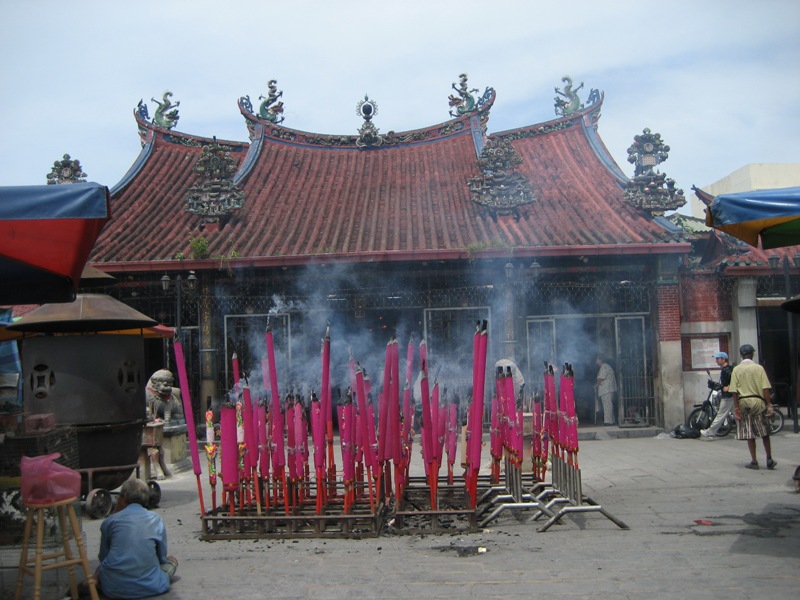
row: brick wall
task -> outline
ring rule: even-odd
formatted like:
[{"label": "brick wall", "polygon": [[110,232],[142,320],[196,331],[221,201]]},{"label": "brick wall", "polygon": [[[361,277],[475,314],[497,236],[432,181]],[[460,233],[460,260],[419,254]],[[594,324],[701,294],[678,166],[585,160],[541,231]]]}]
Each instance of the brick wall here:
[{"label": "brick wall", "polygon": [[685,322],[732,321],[731,299],[723,291],[724,287],[718,275],[701,275],[694,274],[682,276],[681,281],[682,317]]},{"label": "brick wall", "polygon": [[658,320],[658,337],[659,341],[672,341],[681,339],[681,319],[679,285],[675,284],[666,284],[662,285],[658,285],[656,290],[657,296]]}]

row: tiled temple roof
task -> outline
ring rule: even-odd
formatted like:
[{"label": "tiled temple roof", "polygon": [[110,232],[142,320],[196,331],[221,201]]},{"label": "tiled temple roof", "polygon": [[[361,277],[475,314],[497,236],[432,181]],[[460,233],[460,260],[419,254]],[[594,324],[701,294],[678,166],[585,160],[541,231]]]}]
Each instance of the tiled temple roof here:
[{"label": "tiled temple roof", "polygon": [[193,170],[203,146],[214,141],[165,130],[137,117],[144,144],[142,154],[126,177],[112,191],[112,218],[99,238],[90,260],[108,270],[148,270],[168,267],[179,253],[190,258],[190,238],[205,237],[209,257],[228,257],[233,265],[271,266],[326,261],[350,262],[470,258],[476,255],[517,257],[568,254],[615,254],[687,252],[686,238],[664,226],[647,211],[629,206],[623,199],[624,174],[613,161],[594,130],[602,100],[569,117],[490,135],[487,140],[509,140],[522,159],[518,169],[528,182],[536,201],[517,207],[515,215],[499,215],[472,200],[467,181],[481,175],[477,159],[486,140],[484,134],[491,101],[480,110],[428,128],[407,132],[382,134],[381,146],[362,148],[355,143],[358,136],[325,136],[295,130],[260,119],[240,105],[250,133],[250,143],[222,142],[239,168],[234,180],[244,193],[243,205],[219,225],[206,226],[202,218],[185,210],[184,199],[197,178]]}]

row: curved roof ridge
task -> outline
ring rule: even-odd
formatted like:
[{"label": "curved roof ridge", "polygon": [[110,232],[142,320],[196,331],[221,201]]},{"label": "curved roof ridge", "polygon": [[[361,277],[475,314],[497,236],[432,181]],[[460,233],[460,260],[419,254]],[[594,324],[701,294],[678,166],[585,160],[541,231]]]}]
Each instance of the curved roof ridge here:
[{"label": "curved roof ridge", "polygon": [[[359,134],[325,134],[295,129],[263,119],[249,110],[245,104],[243,99],[239,99],[239,110],[246,120],[252,143],[255,142],[257,128],[260,126],[263,138],[285,143],[303,146],[329,148],[344,148],[348,149],[359,148],[356,142],[359,138]],[[485,101],[478,109],[439,123],[420,128],[398,132],[391,130],[379,135],[383,142],[378,146],[372,146],[370,149],[406,146],[435,141],[455,135],[471,131],[470,120],[477,116],[482,120],[488,119],[489,112],[496,98],[496,91],[492,88],[487,88]]]},{"label": "curved roof ridge", "polygon": [[597,101],[585,108],[566,116],[515,128],[500,131],[489,134],[489,137],[501,139],[507,138],[516,139],[523,137],[530,137],[536,135],[542,135],[570,127],[574,126],[583,120],[586,116],[591,115],[595,122],[599,118],[599,114],[604,98],[604,94],[600,91],[600,97]]},{"label": "curved roof ridge", "polygon": [[143,132],[140,128],[140,133],[143,133],[142,140],[142,148],[139,154],[133,164],[116,185],[110,188],[110,195],[114,196],[132,182],[136,176],[144,166],[152,154],[155,144],[154,131],[148,129]]},{"label": "curved roof ridge", "polygon": [[143,142],[150,134],[156,141],[167,143],[180,145],[191,147],[202,148],[204,145],[216,143],[227,148],[231,151],[238,152],[242,152],[249,146],[248,142],[236,140],[226,140],[220,139],[215,136],[211,137],[191,134],[161,127],[144,119],[134,111],[135,116]]},{"label": "curved roof ridge", "polygon": [[[582,121],[582,126],[590,145],[598,158],[606,167],[619,181],[620,185],[625,186],[630,181],[630,177],[626,174],[615,160],[599,135],[597,131],[597,123],[600,117],[599,110],[595,112],[588,111],[584,113]],[[603,99],[602,91],[600,101],[596,104],[601,104]]]}]

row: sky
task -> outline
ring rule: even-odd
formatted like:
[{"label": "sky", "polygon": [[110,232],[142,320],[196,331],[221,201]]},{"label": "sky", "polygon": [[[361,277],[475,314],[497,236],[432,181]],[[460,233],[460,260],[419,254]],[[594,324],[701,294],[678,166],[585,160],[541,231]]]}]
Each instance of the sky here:
[{"label": "sky", "polygon": [[249,94],[255,109],[271,78],[283,92],[285,127],[325,134],[356,134],[362,122],[355,105],[367,94],[379,107],[373,121],[382,133],[422,128],[448,120],[448,97],[460,73],[468,73],[470,88],[493,87],[498,94],[487,126],[490,133],[554,120],[554,88],[565,74],[584,84],[582,99],[595,87],[606,94],[598,132],[622,171],[633,174],[626,150],[645,127],[659,133],[671,149],[669,159],[658,167],[690,196],[692,184],[702,188],[749,163],[800,163],[800,3],[796,0],[671,0],[667,2],[499,0],[485,1],[242,0],[36,1],[0,0],[0,136],[0,185],[43,185],[54,162],[66,154],[79,160],[89,179],[113,188],[135,161],[141,148],[133,113],[140,99],[146,101],[151,117],[165,89],[180,103],[177,131],[235,141],[247,141],[248,133],[236,101]]}]

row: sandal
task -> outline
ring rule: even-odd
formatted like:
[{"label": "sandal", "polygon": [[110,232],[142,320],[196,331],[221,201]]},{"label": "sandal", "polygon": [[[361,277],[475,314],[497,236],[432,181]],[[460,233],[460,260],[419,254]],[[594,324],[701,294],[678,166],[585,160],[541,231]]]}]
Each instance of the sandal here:
[{"label": "sandal", "polygon": [[748,464],[747,463],[746,468],[756,470],[760,469],[759,468],[759,466],[757,462],[752,462]]}]

